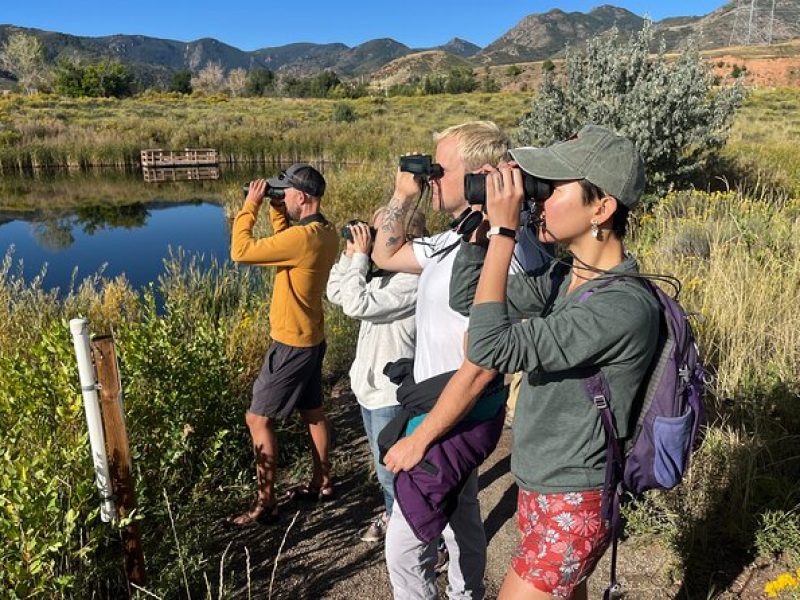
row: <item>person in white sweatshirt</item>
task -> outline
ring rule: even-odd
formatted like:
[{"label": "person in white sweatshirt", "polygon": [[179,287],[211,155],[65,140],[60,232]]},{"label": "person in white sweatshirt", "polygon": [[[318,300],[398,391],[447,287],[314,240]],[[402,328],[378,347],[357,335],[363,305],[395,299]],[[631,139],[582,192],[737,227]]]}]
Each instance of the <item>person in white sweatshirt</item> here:
[{"label": "person in white sweatshirt", "polygon": [[[380,463],[377,439],[380,432],[401,410],[396,398],[396,387],[382,372],[387,363],[414,356],[416,329],[414,317],[418,279],[417,274],[393,273],[374,270],[370,258],[373,240],[369,225],[361,224],[350,225],[352,241],[347,240],[345,251],[332,268],[327,286],[327,297],[333,303],[341,306],[345,315],[361,321],[355,359],[349,372],[352,389],[361,409],[362,418],[368,442],[373,456],[377,478],[383,490],[385,510],[361,535],[362,541],[375,542],[382,541],[394,501],[393,486],[394,475]],[[407,230],[410,235],[417,237],[424,235],[424,213],[414,212]],[[379,209],[373,216],[373,227],[380,227],[383,209]]]}]

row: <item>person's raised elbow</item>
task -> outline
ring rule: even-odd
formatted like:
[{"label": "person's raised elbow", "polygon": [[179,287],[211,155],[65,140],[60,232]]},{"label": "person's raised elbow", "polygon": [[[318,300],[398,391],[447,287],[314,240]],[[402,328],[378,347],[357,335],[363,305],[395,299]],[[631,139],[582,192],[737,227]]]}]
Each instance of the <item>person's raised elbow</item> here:
[{"label": "person's raised elbow", "polygon": [[371,257],[372,261],[378,269],[390,270],[391,263],[391,259],[393,255],[385,252],[381,252],[373,250]]},{"label": "person's raised elbow", "polygon": [[242,262],[244,257],[243,247],[242,249],[239,245],[232,245],[230,255],[232,262]]},{"label": "person's raised elbow", "polygon": [[467,343],[466,354],[468,361],[474,365],[476,369],[480,369],[486,371],[496,370],[494,356],[494,344],[477,343],[470,338]]},{"label": "person's raised elbow", "polygon": [[472,302],[467,293],[460,293],[454,290],[451,282],[451,294],[449,298],[449,305],[452,310],[464,316],[469,316],[470,309]]}]

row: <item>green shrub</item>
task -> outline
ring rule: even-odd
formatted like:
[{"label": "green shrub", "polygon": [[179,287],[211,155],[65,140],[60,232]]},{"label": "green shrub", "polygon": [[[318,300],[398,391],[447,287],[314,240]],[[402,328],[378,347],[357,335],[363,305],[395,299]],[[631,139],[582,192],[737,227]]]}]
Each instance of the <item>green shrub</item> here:
[{"label": "green shrub", "polygon": [[191,83],[192,75],[188,69],[182,69],[173,74],[169,88],[169,92],[176,92],[182,94],[190,94],[193,92]]},{"label": "green shrub", "polygon": [[795,510],[791,511],[781,510],[769,510],[761,515],[759,526],[755,536],[755,548],[761,556],[773,556],[783,553],[787,553],[794,559],[800,558],[800,514]]},{"label": "green shrub", "polygon": [[133,89],[133,77],[129,69],[125,64],[110,60],[104,60],[82,66],[78,61],[62,58],[57,64],[54,74],[53,83],[56,93],[67,96],[76,97],[82,96],[97,97],[119,97],[131,96]]},{"label": "green shrub", "polygon": [[500,91],[500,86],[494,78],[488,77],[483,80],[481,87],[481,91],[488,93],[494,93]]},{"label": "green shrub", "polygon": [[706,164],[709,157],[723,145],[733,116],[743,97],[743,90],[739,84],[716,91],[711,90],[712,81],[706,64],[692,44],[683,50],[676,60],[667,60],[663,49],[654,57],[649,53],[656,32],[649,21],[643,29],[624,44],[615,28],[610,34],[593,38],[584,50],[567,52],[564,76],[558,79],[554,71],[546,71],[537,96],[531,103],[531,112],[521,120],[518,140],[523,145],[544,145],[570,137],[585,124],[590,123],[606,126],[634,140],[647,165],[650,191],[664,190],[673,185],[683,185]]},{"label": "green shrub", "polygon": [[351,104],[347,103],[338,103],[333,106],[332,121],[335,122],[344,122],[348,123],[353,122],[358,118]]}]

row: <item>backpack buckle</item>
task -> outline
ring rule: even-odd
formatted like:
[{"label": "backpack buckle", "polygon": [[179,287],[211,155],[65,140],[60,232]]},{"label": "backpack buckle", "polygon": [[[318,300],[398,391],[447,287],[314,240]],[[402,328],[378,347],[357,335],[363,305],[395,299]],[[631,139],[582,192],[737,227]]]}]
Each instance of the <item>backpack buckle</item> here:
[{"label": "backpack buckle", "polygon": [[603,410],[609,407],[606,399],[604,395],[600,394],[592,397],[592,400],[598,410]]}]

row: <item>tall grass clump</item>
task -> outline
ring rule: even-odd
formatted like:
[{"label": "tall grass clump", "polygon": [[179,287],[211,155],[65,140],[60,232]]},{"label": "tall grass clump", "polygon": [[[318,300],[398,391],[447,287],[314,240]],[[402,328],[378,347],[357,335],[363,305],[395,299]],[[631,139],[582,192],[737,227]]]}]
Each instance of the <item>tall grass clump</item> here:
[{"label": "tall grass clump", "polygon": [[[755,553],[785,542],[791,546],[779,549],[799,552],[798,536],[770,536],[767,525],[776,521],[775,515],[792,514],[800,504],[800,317],[796,302],[800,294],[800,203],[796,200],[751,197],[738,192],[718,193],[684,192],[668,195],[635,225],[630,246],[649,272],[673,273],[685,282],[681,298],[686,307],[702,316],[695,324],[703,353],[714,376],[708,399],[709,421],[703,444],[695,455],[689,476],[682,486],[668,494],[650,494],[628,514],[634,532],[661,533],[675,551],[685,578],[696,589],[722,577]],[[730,581],[716,581],[721,588]]]},{"label": "tall grass clump", "polygon": [[[184,568],[192,588],[202,589],[209,529],[252,489],[252,456],[243,418],[251,386],[268,341],[267,307],[271,284],[267,271],[213,263],[205,270],[196,259],[177,252],[167,261],[161,280],[139,295],[124,280],[88,279],[62,296],[43,290],[39,280],[24,282],[9,253],[0,272],[0,419],[6,442],[0,455],[0,529],[4,542],[0,550],[0,587],[11,597],[117,597],[124,592],[118,529],[100,522],[78,377],[67,320],[80,315],[89,317],[93,333],[114,332],[120,362],[129,435],[151,591],[170,594],[181,588]],[[282,467],[293,466],[306,450],[303,436],[293,435],[291,424],[279,431]],[[164,543],[164,533],[170,525],[164,494],[169,500],[185,560],[180,567],[175,544]],[[340,337],[352,336],[354,329],[342,321]],[[347,361],[353,351],[342,347],[336,360]]]},{"label": "tall grass clump", "polygon": [[755,196],[760,196],[763,191],[775,189],[791,197],[800,197],[800,90],[794,88],[754,90],[743,106],[731,130],[729,141],[721,153],[723,161],[729,163],[725,171],[730,172],[731,183],[755,191]]}]

